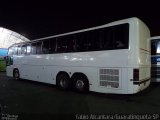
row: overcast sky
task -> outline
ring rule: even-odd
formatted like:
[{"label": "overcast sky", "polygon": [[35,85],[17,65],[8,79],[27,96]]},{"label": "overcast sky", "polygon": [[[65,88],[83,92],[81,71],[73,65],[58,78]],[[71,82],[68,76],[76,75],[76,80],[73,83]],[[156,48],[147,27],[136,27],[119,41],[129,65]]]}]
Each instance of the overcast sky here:
[{"label": "overcast sky", "polygon": [[0,2],[0,27],[4,27],[19,33],[30,39],[35,39],[48,36],[57,34],[86,28],[104,24],[117,20],[123,19],[131,17],[137,17],[144,21],[150,29],[152,36],[160,35],[160,21],[159,4],[153,0],[149,2],[145,2],[133,0],[134,1],[128,0],[128,2],[124,0],[105,0],[105,2],[101,0],[97,0],[97,2],[90,0],[81,0],[81,3],[76,0],[74,1],[64,0],[60,2],[49,2],[47,0],[41,1],[42,0],[31,2],[26,2],[22,0],[20,2],[11,1],[7,2]]}]

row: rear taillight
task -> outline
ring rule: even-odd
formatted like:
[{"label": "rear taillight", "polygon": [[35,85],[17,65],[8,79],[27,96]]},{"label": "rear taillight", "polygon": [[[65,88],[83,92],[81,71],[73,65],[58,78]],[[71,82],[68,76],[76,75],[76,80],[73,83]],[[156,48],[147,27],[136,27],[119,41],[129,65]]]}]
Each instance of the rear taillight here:
[{"label": "rear taillight", "polygon": [[139,69],[134,69],[133,72],[133,81],[139,81]]}]

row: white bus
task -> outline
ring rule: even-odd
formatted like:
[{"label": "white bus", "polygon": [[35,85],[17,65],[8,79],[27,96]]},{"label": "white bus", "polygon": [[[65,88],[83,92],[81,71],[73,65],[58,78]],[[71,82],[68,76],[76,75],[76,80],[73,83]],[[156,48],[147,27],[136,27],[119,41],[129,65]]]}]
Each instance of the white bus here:
[{"label": "white bus", "polygon": [[160,82],[160,36],[155,36],[157,37],[151,37],[151,77],[153,82]]},{"label": "white bus", "polygon": [[10,61],[7,68],[7,75],[15,78],[16,79],[20,78],[57,85],[61,89],[66,90],[71,89],[82,92],[87,91],[93,91],[103,93],[130,94],[136,93],[148,87],[150,83],[150,47],[148,38],[150,38],[150,32],[146,25],[142,21],[137,18],[130,18],[128,19],[120,20],[107,24],[99,26],[67,33],[57,35],[34,40],[30,42],[26,42],[12,45],[9,49],[9,54]]}]

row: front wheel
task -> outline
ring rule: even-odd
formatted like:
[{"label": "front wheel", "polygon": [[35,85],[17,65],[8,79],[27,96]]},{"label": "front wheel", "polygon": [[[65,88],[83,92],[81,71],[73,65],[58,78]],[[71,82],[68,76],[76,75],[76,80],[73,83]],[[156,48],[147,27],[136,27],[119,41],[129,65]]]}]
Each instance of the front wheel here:
[{"label": "front wheel", "polygon": [[13,76],[15,80],[19,80],[20,79],[20,75],[18,70],[16,68],[13,73]]}]

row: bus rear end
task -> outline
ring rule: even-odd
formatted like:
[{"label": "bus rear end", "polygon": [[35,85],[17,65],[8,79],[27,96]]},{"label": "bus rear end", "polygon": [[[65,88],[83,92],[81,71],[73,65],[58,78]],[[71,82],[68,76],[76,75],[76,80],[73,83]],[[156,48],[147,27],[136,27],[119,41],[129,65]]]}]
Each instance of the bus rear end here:
[{"label": "bus rear end", "polygon": [[129,92],[132,93],[136,93],[143,90],[149,86],[151,77],[150,72],[150,66],[151,68],[150,59],[150,39],[149,41],[150,36],[150,32],[148,28],[141,20],[137,20],[137,22],[135,22],[135,26],[139,26],[137,27],[135,27],[135,33],[133,32],[137,37],[134,41],[133,39],[133,44],[131,45],[131,49],[135,49],[131,52],[135,52],[131,54],[130,57],[132,59],[130,63],[132,66],[131,70],[130,68],[131,77],[130,81],[133,82],[133,89],[129,89]]}]

